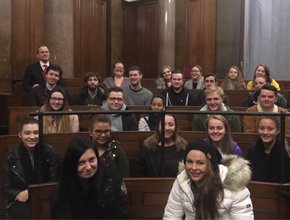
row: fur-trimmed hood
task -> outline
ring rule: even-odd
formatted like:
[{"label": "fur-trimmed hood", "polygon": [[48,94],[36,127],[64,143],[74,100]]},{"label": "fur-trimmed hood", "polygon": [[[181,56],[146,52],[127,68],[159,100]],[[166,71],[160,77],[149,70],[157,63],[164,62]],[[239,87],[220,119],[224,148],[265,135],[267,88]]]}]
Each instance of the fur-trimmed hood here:
[{"label": "fur-trimmed hood", "polygon": [[[222,154],[222,162],[219,166],[220,176],[223,183],[223,187],[230,190],[231,191],[236,192],[234,191],[239,191],[245,188],[251,179],[251,177],[252,173],[249,165],[249,161],[237,156],[238,155],[228,155]],[[186,174],[184,162],[182,160],[179,164],[179,171],[180,175],[178,176],[183,176],[184,180],[191,178]]]}]

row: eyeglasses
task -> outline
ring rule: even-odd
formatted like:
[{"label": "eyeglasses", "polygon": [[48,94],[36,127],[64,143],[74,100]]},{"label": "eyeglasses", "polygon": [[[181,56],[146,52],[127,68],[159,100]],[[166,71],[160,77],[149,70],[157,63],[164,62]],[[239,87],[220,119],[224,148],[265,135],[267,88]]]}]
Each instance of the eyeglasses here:
[{"label": "eyeglasses", "polygon": [[120,102],[124,100],[121,98],[111,97],[107,98],[111,101],[117,101]]},{"label": "eyeglasses", "polygon": [[122,67],[115,67],[115,69],[121,71],[125,69]]},{"label": "eyeglasses", "polygon": [[52,97],[49,99],[52,100],[54,102],[59,101],[57,102],[61,102],[60,103],[64,101],[64,98],[60,98]]},{"label": "eyeglasses", "polygon": [[108,135],[109,134],[111,130],[109,129],[105,129],[107,130],[97,130],[93,131],[98,135],[101,136],[103,134]]}]

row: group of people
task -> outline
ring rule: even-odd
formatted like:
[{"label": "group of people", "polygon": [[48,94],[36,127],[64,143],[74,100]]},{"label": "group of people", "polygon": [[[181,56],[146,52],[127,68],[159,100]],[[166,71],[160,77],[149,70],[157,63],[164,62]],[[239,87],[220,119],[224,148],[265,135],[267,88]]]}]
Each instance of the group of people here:
[{"label": "group of people", "polygon": [[[243,127],[237,115],[199,114],[194,115],[192,130],[197,131],[205,131],[204,139],[189,143],[178,134],[178,122],[174,115],[166,114],[164,118],[164,127],[162,127],[162,118],[157,113],[166,106],[175,105],[200,105],[200,111],[230,111],[228,100],[223,89],[247,89],[238,67],[232,66],[223,84],[219,88],[216,75],[211,73],[202,76],[202,68],[197,65],[192,68],[191,73],[192,78],[184,84],[183,73],[178,70],[174,70],[165,65],[156,81],[156,87],[164,90],[158,96],[141,86],[142,73],[139,67],[134,66],[129,69],[129,78],[124,75],[124,65],[118,61],[114,66],[114,75],[105,79],[100,86],[100,75],[94,72],[88,72],[84,79],[86,85],[71,103],[75,105],[102,105],[103,110],[126,110],[128,105],[150,105],[150,113],[140,119],[139,126],[133,114],[112,114],[108,115],[98,112],[90,118],[88,138],[76,138],[68,145],[61,171],[55,148],[49,144],[39,142],[39,130],[37,117],[23,119],[19,129],[21,144],[7,154],[3,165],[2,180],[2,192],[6,199],[9,219],[29,218],[30,214],[28,184],[51,182],[57,181],[58,185],[50,197],[50,210],[52,219],[128,219],[126,187],[122,178],[131,176],[127,155],[118,141],[111,138],[111,131],[133,130],[154,131],[152,135],[145,139],[136,160],[134,177],[176,177],[165,208],[163,219],[217,219],[254,219],[253,208],[247,184],[251,180],[284,183],[290,181],[290,162],[287,142],[284,147],[280,138],[280,122],[275,116],[245,116]],[[40,61],[37,65],[28,65],[22,86],[29,92],[30,101],[36,103],[42,111],[71,111],[68,91],[63,87],[61,67],[49,63],[49,49],[45,46],[41,46],[36,50]],[[252,105],[247,111],[266,112],[279,112],[285,109],[277,105],[280,96],[280,103],[285,102],[276,90],[277,82],[270,78],[269,68],[260,64],[256,69],[252,84],[248,84],[248,88],[252,86],[256,90],[246,102]],[[79,132],[78,115],[55,115],[44,117],[43,133]],[[245,132],[258,133],[259,138],[249,149],[247,160],[243,159],[243,154],[239,146],[232,138],[231,132],[242,132],[242,126]],[[39,75],[33,76],[37,68],[43,72],[41,81]],[[190,89],[202,89],[196,98]],[[290,132],[290,128],[286,127],[286,133]]]}]

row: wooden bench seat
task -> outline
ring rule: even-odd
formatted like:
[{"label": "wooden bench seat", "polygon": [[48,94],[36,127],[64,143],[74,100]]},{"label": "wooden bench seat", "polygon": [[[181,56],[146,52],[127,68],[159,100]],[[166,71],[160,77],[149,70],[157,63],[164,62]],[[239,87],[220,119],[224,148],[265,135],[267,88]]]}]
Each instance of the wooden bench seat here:
[{"label": "wooden bench seat", "polygon": [[[162,219],[162,218],[169,194],[175,179],[173,178],[125,178],[124,180],[127,188],[128,196],[129,219]],[[253,205],[255,219],[290,219],[289,210],[289,197],[282,192],[290,192],[290,184],[280,184],[251,181],[248,187],[250,191]],[[47,184],[37,184],[29,186],[29,195],[31,203],[31,219],[50,219],[49,197],[56,184],[57,183],[49,183]]]},{"label": "wooden bench seat", "polygon": [[[19,125],[22,120],[26,117],[28,117],[30,112],[34,112],[40,109],[38,107],[26,106],[20,107],[9,107],[9,134],[17,134]],[[178,120],[178,130],[184,131],[188,131],[192,130],[193,114],[175,114]],[[89,121],[90,114],[86,115],[79,115],[80,131],[88,131]],[[166,108],[166,110],[179,111],[198,111],[199,107],[197,106],[171,106]],[[101,106],[69,106],[74,111],[89,111],[95,109],[99,109]],[[141,111],[148,110],[151,108],[148,106],[128,106],[128,110],[134,110]],[[232,109],[235,111],[244,111],[247,109],[244,107],[233,107]],[[135,114],[138,123],[140,118],[145,114],[139,114]],[[243,115],[240,115],[240,120],[242,123]]]},{"label": "wooden bench seat", "polygon": [[[153,132],[145,132],[129,131],[127,132],[112,132],[112,138],[120,142],[127,155],[129,160],[130,170],[131,176],[134,176],[135,166],[135,162],[137,157],[139,153],[139,149],[143,142],[146,138],[153,134]],[[62,163],[67,148],[72,139],[76,137],[89,137],[89,134],[86,132],[82,132],[78,133],[73,133],[51,134],[44,135],[44,141],[51,144],[55,147],[58,157],[61,163]],[[0,136],[0,163],[3,164],[4,159],[8,151],[12,150],[16,146],[20,143],[20,138],[16,135],[8,135],[6,136]],[[242,150],[245,158],[247,154],[248,149],[252,142],[256,141],[258,138],[258,134],[251,134],[233,133],[233,138],[238,144]],[[205,132],[184,131],[180,131],[179,135],[186,139],[188,142],[205,138]],[[5,205],[5,200],[1,194],[0,199],[0,209],[3,212]],[[287,137],[288,144],[290,140],[290,137]],[[3,173],[1,169],[0,174]]]}]

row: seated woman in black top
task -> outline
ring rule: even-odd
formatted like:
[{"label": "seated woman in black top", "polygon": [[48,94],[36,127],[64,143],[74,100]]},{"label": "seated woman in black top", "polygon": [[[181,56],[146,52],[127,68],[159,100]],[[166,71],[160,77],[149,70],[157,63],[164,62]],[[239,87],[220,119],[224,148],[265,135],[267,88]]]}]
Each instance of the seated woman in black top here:
[{"label": "seated woman in black top", "polygon": [[252,180],[256,181],[275,182],[280,183],[289,182],[290,180],[289,152],[282,144],[278,137],[280,130],[280,125],[279,121],[276,117],[268,116],[263,116],[259,119],[258,126],[258,132],[260,137],[257,142],[253,143],[248,153],[248,160],[250,161],[253,175]]},{"label": "seated woman in black top", "polygon": [[[137,158],[135,168],[135,172],[136,176],[141,177],[160,177],[162,172],[161,171],[161,164],[160,160],[161,156],[161,118],[158,118],[156,125],[155,133],[144,141],[143,145],[140,149],[139,157]],[[187,145],[187,141],[185,140],[177,134],[177,121],[174,115],[167,114],[165,117],[164,137],[165,141],[164,150],[164,154],[165,158],[164,163],[164,177],[176,177],[178,173],[178,164],[182,159],[184,155],[185,149]]]},{"label": "seated woman in black top", "polygon": [[51,145],[44,143],[39,143],[39,131],[38,120],[33,118],[27,118],[20,124],[19,135],[22,141],[17,147],[7,154],[3,165],[2,184],[2,192],[5,198],[8,200],[7,205],[9,219],[30,219],[30,209],[28,191],[28,185],[33,184],[56,181],[58,180],[59,172],[59,164],[55,150]]},{"label": "seated woman in black top", "polygon": [[52,219],[127,219],[127,207],[126,188],[120,174],[104,166],[98,159],[98,150],[92,141],[88,139],[76,138],[69,144],[64,160],[62,173],[60,182],[56,190],[51,197],[51,202],[50,206]]}]

